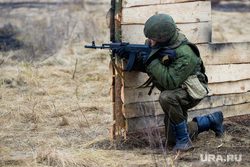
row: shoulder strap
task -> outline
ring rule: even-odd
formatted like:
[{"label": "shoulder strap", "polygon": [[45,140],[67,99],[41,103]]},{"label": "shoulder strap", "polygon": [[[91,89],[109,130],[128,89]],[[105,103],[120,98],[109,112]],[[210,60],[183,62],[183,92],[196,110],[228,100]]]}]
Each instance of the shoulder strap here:
[{"label": "shoulder strap", "polygon": [[[200,53],[198,47],[194,44],[189,41],[185,42],[187,43],[183,43],[185,44],[191,47],[191,48],[197,56],[197,57],[201,58],[200,55]],[[205,73],[205,67],[203,61],[201,63],[201,72],[204,74],[206,82],[208,82],[208,79]]]},{"label": "shoulder strap", "polygon": [[191,43],[188,43],[188,44],[197,56],[200,57],[200,53],[198,48],[195,44]]}]

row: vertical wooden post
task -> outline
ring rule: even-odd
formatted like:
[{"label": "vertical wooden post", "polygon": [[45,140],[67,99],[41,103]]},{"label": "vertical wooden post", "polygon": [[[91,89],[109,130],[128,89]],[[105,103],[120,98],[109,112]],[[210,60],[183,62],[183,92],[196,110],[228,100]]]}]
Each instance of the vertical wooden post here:
[{"label": "vertical wooden post", "polygon": [[[111,92],[112,108],[112,123],[114,123],[115,119],[115,68],[113,66],[112,62],[110,62],[110,70],[112,73],[112,83]],[[115,0],[111,0],[111,7],[109,13],[110,11],[110,27],[109,25],[110,31],[110,41],[115,42],[115,25],[114,27],[115,22],[114,18],[115,6]],[[110,129],[110,134],[112,139],[114,139],[115,133],[115,124],[112,124],[111,128]],[[114,54],[113,56],[114,53],[110,53],[113,55],[111,55],[111,59],[113,58]],[[110,60],[112,61],[114,60]]]},{"label": "vertical wooden post", "polygon": [[[111,66],[110,70],[112,71],[112,83],[111,92],[112,108],[112,122],[116,121],[115,120],[115,70],[111,62],[110,61],[110,66]],[[112,124],[110,131],[111,138],[114,139],[115,133],[115,124]]]},{"label": "vertical wooden post", "polygon": [[[113,121],[115,121],[115,126],[114,124],[111,128],[111,137],[114,138],[120,136],[122,136],[123,132],[125,129],[125,121],[124,117],[122,113],[122,103],[123,105],[121,98],[122,83],[122,79],[118,74],[118,73],[114,71],[114,75],[113,88],[113,104],[114,102],[113,109]],[[121,39],[121,24],[122,0],[112,0],[111,3],[111,5],[113,5],[115,11],[114,12],[114,33],[114,38],[110,38],[113,39],[112,42],[122,42]],[[120,58],[114,52],[111,54],[115,55],[115,62],[117,66],[121,71],[122,69],[122,62]],[[111,28],[112,30],[112,25]]]},{"label": "vertical wooden post", "polygon": [[[116,136],[122,136],[122,135],[124,128],[124,118],[122,112],[122,103],[123,105],[121,98],[122,83],[122,79],[118,74],[116,71],[115,78],[115,90],[116,94],[115,101],[115,120],[116,128],[115,130]],[[122,7],[122,0],[116,0],[115,9],[115,41],[118,42],[122,42],[121,39],[121,25]],[[122,63],[120,57],[116,55],[116,64],[121,71],[122,68]]]}]

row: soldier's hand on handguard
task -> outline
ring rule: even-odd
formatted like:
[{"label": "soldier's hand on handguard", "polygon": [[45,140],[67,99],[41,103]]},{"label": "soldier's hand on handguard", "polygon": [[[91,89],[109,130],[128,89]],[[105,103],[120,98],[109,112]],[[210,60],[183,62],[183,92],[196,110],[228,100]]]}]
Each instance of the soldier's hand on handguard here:
[{"label": "soldier's hand on handguard", "polygon": [[149,54],[142,52],[140,53],[143,61],[143,64],[146,64],[147,60],[149,56]]},{"label": "soldier's hand on handguard", "polygon": [[117,49],[116,52],[121,58],[129,59],[129,57],[130,53],[126,51],[124,47],[121,47]]},{"label": "soldier's hand on handguard", "polygon": [[143,64],[145,64],[147,66],[154,60],[158,57],[155,55],[153,55],[149,57],[149,55],[142,55],[143,60]]},{"label": "soldier's hand on handguard", "polygon": [[143,55],[143,53],[141,53],[142,55],[143,60],[143,64],[147,65],[147,66],[154,60],[158,58],[160,59],[158,60],[161,60],[164,65],[165,65],[172,62],[176,60],[175,54],[176,56],[176,51],[174,50],[163,50],[165,49],[161,50],[153,55],[149,57],[149,55]]},{"label": "soldier's hand on handguard", "polygon": [[163,50],[165,49],[161,50],[156,54],[160,55],[158,56],[161,57],[161,60],[164,65],[167,65],[176,60],[176,51],[174,50]]},{"label": "soldier's hand on handguard", "polygon": [[163,58],[166,56],[167,56],[170,61],[175,61],[176,59],[175,55],[176,57],[176,50],[172,50],[162,49],[164,50],[160,50],[158,53],[159,56]]}]

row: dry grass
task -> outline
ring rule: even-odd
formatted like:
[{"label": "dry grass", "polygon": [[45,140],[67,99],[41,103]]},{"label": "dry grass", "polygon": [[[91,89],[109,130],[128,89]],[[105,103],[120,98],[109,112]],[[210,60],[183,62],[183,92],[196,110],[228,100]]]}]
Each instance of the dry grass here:
[{"label": "dry grass", "polygon": [[[4,65],[1,69],[1,100],[0,104],[1,134],[0,146],[2,155],[1,162],[8,165],[13,157],[16,159],[15,155],[5,153],[12,152],[15,154],[26,156],[33,161],[47,165],[58,166],[75,166],[80,163],[65,149],[79,149],[82,144],[99,136],[109,136],[109,132],[111,112],[111,107],[109,94],[110,80],[110,75],[108,69],[103,66],[98,68],[98,64],[104,64],[108,65],[109,58],[102,60],[98,58],[104,53],[98,51],[93,55],[89,55],[82,49],[81,55],[71,55],[65,53],[71,60],[64,64],[52,63],[53,56],[45,62],[40,62],[31,64],[27,63],[19,63],[14,66],[8,64],[8,60],[6,60]],[[75,66],[74,60],[78,59],[78,63],[74,81],[72,78]],[[101,84],[96,81],[103,81]],[[4,157],[7,155],[12,155],[9,157]],[[81,162],[80,164],[89,164]]]},{"label": "dry grass", "polygon": [[[149,144],[136,139],[125,141],[121,140],[111,141],[109,135],[109,129],[112,124],[111,118],[112,106],[110,97],[111,75],[108,68],[109,58],[107,51],[84,50],[83,45],[96,39],[98,44],[109,40],[105,17],[104,16],[109,6],[109,1],[105,0],[106,4],[100,6],[96,9],[92,6],[85,6],[85,10],[81,7],[73,5],[68,8],[64,6],[57,10],[51,7],[32,9],[28,12],[21,8],[13,10],[2,9],[1,23],[12,22],[21,30],[22,34],[19,38],[29,46],[33,46],[33,54],[42,61],[29,62],[26,58],[31,52],[27,50],[3,52],[0,59],[4,61],[0,66],[0,166],[100,166],[165,166],[166,162],[170,166],[193,166],[192,162],[179,161],[182,156],[167,152],[167,158],[164,158],[162,150],[158,147],[151,149]],[[199,143],[207,143],[213,148],[211,143],[214,139],[204,137]],[[227,135],[224,139],[224,143],[231,141],[233,136]],[[217,146],[221,144],[220,140],[215,140]],[[24,26],[35,22],[35,25]],[[58,19],[64,17],[63,21]],[[217,16],[217,12],[213,13]]]},{"label": "dry grass", "polygon": [[[36,10],[31,9],[29,15],[25,15],[25,10],[19,9],[8,11],[7,17],[11,22],[16,24],[22,31],[23,36],[18,37],[29,47],[32,43],[36,56],[47,60],[30,63],[19,51],[11,52],[4,52],[1,58],[5,62],[1,64],[0,83],[0,149],[0,166],[99,166],[101,163],[91,156],[96,153],[90,149],[83,149],[82,145],[98,137],[103,136],[109,137],[109,128],[111,124],[111,107],[109,93],[110,82],[111,77],[108,69],[109,59],[107,51],[95,51],[90,53],[83,48],[85,43],[81,42],[83,38],[90,39],[98,38],[98,42],[102,41],[107,35],[104,31],[109,31],[105,28],[106,20],[101,20],[100,13],[95,14],[93,13],[83,12],[71,5],[70,9],[60,9],[62,12],[50,10],[37,18],[32,18]],[[23,24],[19,20],[14,17],[19,14],[22,15],[19,19],[24,19],[29,26],[22,30]],[[53,56],[48,57],[48,52],[58,51]],[[59,25],[56,19],[63,17],[65,18]],[[47,9],[42,8],[37,10],[41,12]],[[65,47],[62,49],[57,49],[60,45]],[[104,5],[100,10],[105,10],[106,6]],[[22,53],[29,54],[25,49]],[[90,19],[90,25],[85,22]],[[87,26],[93,26],[92,30]],[[45,49],[49,46],[51,50]],[[30,28],[31,32],[26,30]],[[18,55],[19,59],[15,59]]]}]

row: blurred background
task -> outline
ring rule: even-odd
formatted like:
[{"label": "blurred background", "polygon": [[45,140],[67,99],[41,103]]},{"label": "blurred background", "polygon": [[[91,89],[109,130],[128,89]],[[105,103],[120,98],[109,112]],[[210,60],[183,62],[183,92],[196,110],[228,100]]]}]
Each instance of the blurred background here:
[{"label": "blurred background", "polygon": [[0,49],[5,57],[8,51],[17,51],[12,57],[12,59],[23,60],[27,61],[42,60],[56,53],[62,48],[67,48],[76,43],[82,43],[86,42],[90,43],[92,40],[96,40],[97,43],[101,43],[109,40],[109,31],[107,28],[105,16],[109,8],[110,2],[109,0],[94,0],[90,1],[82,0],[32,0],[28,1],[14,0],[0,0],[0,7],[1,12],[0,17]]},{"label": "blurred background", "polygon": [[[5,57],[8,51],[19,51],[12,54],[12,59],[31,61],[38,60],[42,60],[54,54],[62,48],[69,48],[76,43],[89,43],[94,40],[98,43],[109,42],[109,31],[106,24],[106,14],[110,6],[110,0],[70,0],[72,1],[66,0],[32,0],[28,1],[16,0],[1,0],[0,3],[0,27],[0,49]],[[213,39],[212,40],[214,43],[219,42],[241,42],[248,41],[250,37],[249,33],[250,17],[249,13],[250,9],[250,2],[247,0],[212,0]]]}]

